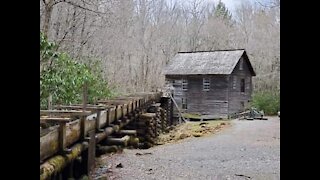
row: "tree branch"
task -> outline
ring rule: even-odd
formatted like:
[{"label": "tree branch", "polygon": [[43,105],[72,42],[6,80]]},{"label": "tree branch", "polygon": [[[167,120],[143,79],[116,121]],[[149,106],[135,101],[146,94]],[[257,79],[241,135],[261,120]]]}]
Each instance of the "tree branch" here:
[{"label": "tree branch", "polygon": [[267,5],[263,4],[260,2],[256,0],[257,3],[259,4],[263,7],[267,8],[271,8],[280,7],[280,5],[275,4],[277,5]]},{"label": "tree branch", "polygon": [[58,0],[60,1],[56,1],[52,4],[54,5],[58,4],[64,1],[65,0]]},{"label": "tree branch", "polygon": [[106,13],[98,11],[93,10],[86,7],[84,7],[73,2],[64,0],[61,0],[57,1],[53,4],[55,5],[62,2],[66,3],[78,8],[88,11],[93,12],[99,14],[106,14]]}]

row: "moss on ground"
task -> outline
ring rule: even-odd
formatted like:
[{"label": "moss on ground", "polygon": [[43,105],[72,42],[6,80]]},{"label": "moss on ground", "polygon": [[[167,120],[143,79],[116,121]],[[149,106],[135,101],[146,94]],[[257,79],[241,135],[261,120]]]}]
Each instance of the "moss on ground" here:
[{"label": "moss on ground", "polygon": [[200,120],[201,119],[201,115],[194,113],[184,113],[181,115],[185,118],[190,119],[199,119]]},{"label": "moss on ground", "polygon": [[179,125],[174,129],[168,133],[159,135],[157,143],[159,144],[163,144],[171,142],[175,142],[189,137],[199,137],[211,134],[213,134],[221,129],[225,126],[230,124],[229,120],[209,120],[211,121],[206,121],[188,122]]}]

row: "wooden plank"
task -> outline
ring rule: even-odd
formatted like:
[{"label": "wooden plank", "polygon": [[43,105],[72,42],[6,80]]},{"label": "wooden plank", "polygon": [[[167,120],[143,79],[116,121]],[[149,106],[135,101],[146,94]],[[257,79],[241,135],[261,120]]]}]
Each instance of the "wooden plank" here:
[{"label": "wooden plank", "polygon": [[[70,106],[64,105],[57,105],[53,107],[56,109],[60,109],[58,110],[63,109],[83,109],[83,105],[68,105]],[[102,105],[98,105],[88,106],[87,104],[86,109],[87,110],[91,111],[94,110],[104,110],[108,108],[107,106]]]},{"label": "wooden plank", "polygon": [[61,153],[65,148],[66,146],[66,123],[64,122],[60,122],[59,127],[59,136],[58,134],[59,142],[59,149]]},{"label": "wooden plank", "polygon": [[101,111],[99,111],[97,112],[96,123],[95,121],[96,127],[96,131],[99,131],[100,127],[100,119]]},{"label": "wooden plank", "polygon": [[67,118],[53,117],[40,117],[40,123],[43,123],[48,121],[59,122],[66,121],[67,122],[72,120],[72,118]]},{"label": "wooden plank", "polygon": [[89,115],[93,112],[89,111],[85,111],[69,110],[40,110],[40,115],[53,115],[70,116],[80,116]]},{"label": "wooden plank", "polygon": [[[95,104],[86,104],[86,107],[95,107],[104,106],[106,105],[101,103],[97,103]],[[78,104],[66,105],[69,106],[79,106],[83,107],[83,102],[82,104]]]},{"label": "wooden plank", "polygon": [[98,103],[102,103],[108,105],[121,105],[126,104],[131,100],[116,100],[112,99],[114,100],[99,100]]}]

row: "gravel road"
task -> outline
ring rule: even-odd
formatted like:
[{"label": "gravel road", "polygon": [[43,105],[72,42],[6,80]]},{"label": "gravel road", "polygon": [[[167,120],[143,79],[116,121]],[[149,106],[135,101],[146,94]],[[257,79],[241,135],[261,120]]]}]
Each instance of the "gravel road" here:
[{"label": "gravel road", "polygon": [[[97,173],[107,175],[109,179],[121,179],[128,180],[141,179],[150,180],[210,180],[239,180],[249,179],[260,180],[276,180],[280,179],[280,121],[278,117],[268,117],[268,120],[256,120],[252,121],[242,120],[231,120],[231,126],[213,135],[197,138],[189,138],[173,144],[169,144],[158,146],[145,150],[131,150],[125,149],[122,154],[118,154],[110,156],[106,156],[102,158],[105,164],[101,169],[97,168]],[[115,168],[120,162],[124,168]],[[107,169],[111,171],[106,173]],[[143,155],[136,155],[138,153]]]}]

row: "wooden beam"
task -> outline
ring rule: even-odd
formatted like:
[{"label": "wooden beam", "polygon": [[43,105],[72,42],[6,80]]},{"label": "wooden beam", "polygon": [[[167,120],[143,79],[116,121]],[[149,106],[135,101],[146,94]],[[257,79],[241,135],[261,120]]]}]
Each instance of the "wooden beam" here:
[{"label": "wooden beam", "polygon": [[118,145],[127,146],[128,144],[129,139],[130,141],[130,136],[127,135],[121,138],[107,137],[106,142],[107,145]]},{"label": "wooden beam", "polygon": [[68,110],[40,110],[40,115],[53,115],[70,116],[83,116],[92,114],[92,112],[90,111],[84,111]]},{"label": "wooden beam", "polygon": [[[83,105],[68,105],[70,106],[64,105],[57,105],[53,107],[56,109],[72,109],[70,110],[75,109],[83,109]],[[86,110],[92,111],[93,110],[104,110],[108,108],[107,106],[96,105],[88,106],[87,104]]]},{"label": "wooden beam", "polygon": [[117,132],[117,134],[122,135],[127,135],[136,136],[137,135],[137,131],[135,130],[119,130],[121,131]]},{"label": "wooden beam", "polygon": [[74,145],[71,149],[71,153],[63,155],[57,155],[51,158],[45,162],[41,165],[40,166],[40,180],[45,180],[50,178],[51,176],[52,175],[57,173],[61,171],[69,163],[76,159],[81,153],[83,151],[87,148],[87,142],[83,143],[81,143]]},{"label": "wooden beam", "polygon": [[[105,105],[101,103],[97,103],[95,104],[86,104],[86,107],[94,107],[105,106]],[[74,104],[68,106],[83,106],[83,102],[82,104]],[[60,106],[61,106],[61,105],[60,104]]]},{"label": "wooden beam", "polygon": [[40,117],[40,123],[44,123],[49,121],[54,122],[59,122],[66,121],[67,122],[72,120],[72,118],[67,118],[53,117]]},{"label": "wooden beam", "polygon": [[[85,112],[86,110],[88,98],[88,91],[87,82],[85,82],[83,88],[83,104],[82,111]],[[86,130],[85,132],[86,126],[85,128],[86,122],[85,124],[86,118],[84,115],[80,118],[80,138],[83,139],[84,139],[86,135]]]},{"label": "wooden beam", "polygon": [[61,154],[65,149],[66,147],[66,123],[67,122],[63,121],[59,123],[59,136],[58,134],[59,142],[59,150]]},{"label": "wooden beam", "polygon": [[119,105],[128,104],[130,100],[130,99],[126,100],[99,100],[98,103],[102,103],[108,105]]}]

